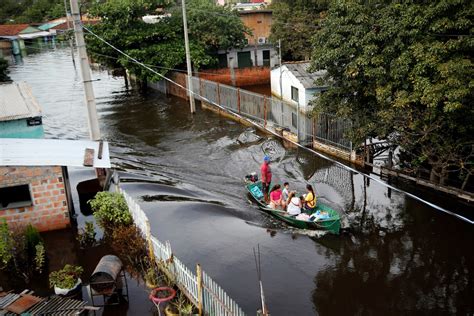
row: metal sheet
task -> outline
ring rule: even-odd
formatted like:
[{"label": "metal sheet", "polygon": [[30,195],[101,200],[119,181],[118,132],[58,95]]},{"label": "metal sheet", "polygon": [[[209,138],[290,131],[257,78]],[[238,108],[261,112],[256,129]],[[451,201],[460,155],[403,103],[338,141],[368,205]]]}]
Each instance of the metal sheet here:
[{"label": "metal sheet", "polygon": [[99,147],[99,142],[84,140],[64,140],[42,139],[24,139],[0,138],[0,166],[70,166],[83,167],[85,150],[88,148],[94,149],[94,153],[93,168],[111,168],[109,153],[108,142],[103,142],[102,155],[102,159],[98,159]]},{"label": "metal sheet", "polygon": [[0,84],[0,121],[6,121],[32,117],[41,116],[41,109],[36,100],[33,96],[30,87],[24,82],[18,82],[20,83]]}]

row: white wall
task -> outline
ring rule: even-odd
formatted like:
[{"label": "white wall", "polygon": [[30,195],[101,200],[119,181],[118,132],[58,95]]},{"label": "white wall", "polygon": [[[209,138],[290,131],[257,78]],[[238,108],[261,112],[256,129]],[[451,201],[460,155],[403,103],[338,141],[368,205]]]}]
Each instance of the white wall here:
[{"label": "white wall", "polygon": [[[270,67],[274,67],[278,64],[279,60],[278,54],[276,50],[273,46],[269,45],[258,45],[257,48],[257,63],[255,60],[255,46],[248,46],[242,49],[236,50],[238,49],[233,49],[227,53],[227,59],[228,67],[238,68],[238,52],[246,52],[250,51],[251,60],[254,66],[263,66],[263,50],[270,50]],[[233,61],[230,60],[233,59]]]},{"label": "white wall", "polygon": [[[314,97],[318,95],[322,88],[305,89],[298,79],[290,72],[289,72],[287,67],[284,64],[282,67],[282,72],[283,98],[286,101],[296,104],[291,98],[291,86],[298,88],[299,96],[299,106],[304,110],[310,109],[309,103]],[[271,71],[271,91],[273,95],[280,97],[280,68],[278,67]]]}]

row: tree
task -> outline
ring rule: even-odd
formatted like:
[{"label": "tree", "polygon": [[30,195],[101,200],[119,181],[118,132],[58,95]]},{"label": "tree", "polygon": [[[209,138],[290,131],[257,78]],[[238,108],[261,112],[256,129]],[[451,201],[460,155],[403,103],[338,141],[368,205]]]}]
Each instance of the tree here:
[{"label": "tree", "polygon": [[367,137],[392,138],[393,142],[402,147],[402,166],[415,171],[422,167],[431,170],[431,180],[439,180],[442,184],[450,171],[461,177],[474,172],[473,150],[474,142],[473,74],[472,53],[474,44],[472,36],[474,8],[471,2],[466,0],[454,2],[444,0],[435,2],[395,3],[386,4],[376,3],[362,5],[352,1],[341,1],[332,5],[320,31],[315,33],[313,44],[313,69],[326,69],[331,88],[315,101],[315,111],[331,112],[353,120],[355,128],[350,136],[355,143],[361,143]]},{"label": "tree", "polygon": [[[90,13],[101,18],[101,22],[91,28],[95,33],[126,53],[140,61],[154,67],[156,71],[164,75],[171,69],[183,67],[185,63],[184,37],[183,32],[181,7],[172,7],[168,10],[170,16],[164,17],[154,24],[147,24],[141,19],[145,14],[154,13],[157,7],[168,7],[170,1],[151,1],[113,0],[93,6]],[[208,1],[195,0],[190,2],[187,8],[189,29],[191,58],[195,69],[218,62],[215,54],[219,48],[225,49],[234,46],[244,45],[246,29],[236,14],[227,9],[215,5]],[[159,75],[154,74],[120,54],[90,34],[87,38],[89,51],[93,57],[102,63],[115,68],[125,68],[142,80],[148,80],[157,81],[162,79]]]},{"label": "tree", "polygon": [[324,18],[325,12],[328,8],[329,0],[277,0],[272,3],[273,15],[273,22],[271,30],[270,42],[277,43],[281,38],[282,44],[282,55],[285,60],[308,60],[311,55],[311,39],[313,35],[319,27],[320,21]]},{"label": "tree", "polygon": [[0,57],[0,82],[6,82],[11,81],[10,77],[8,75],[9,71],[8,70],[8,62],[4,59]]},{"label": "tree", "polygon": [[43,22],[64,16],[65,12],[63,0],[22,0],[18,1],[10,0],[2,0],[0,3],[0,23],[22,23]]}]

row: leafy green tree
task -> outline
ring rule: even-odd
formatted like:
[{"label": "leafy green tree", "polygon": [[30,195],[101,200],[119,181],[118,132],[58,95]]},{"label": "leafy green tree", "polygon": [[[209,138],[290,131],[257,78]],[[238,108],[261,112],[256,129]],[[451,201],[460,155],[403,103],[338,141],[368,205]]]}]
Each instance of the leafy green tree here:
[{"label": "leafy green tree", "polygon": [[273,21],[270,38],[271,42],[276,43],[281,39],[282,43],[282,57],[286,60],[308,60],[311,55],[311,39],[313,35],[318,29],[321,22],[329,5],[329,0],[277,0],[272,3],[273,15]]},{"label": "leafy green tree", "polygon": [[8,62],[4,59],[0,57],[0,82],[6,82],[11,80],[9,76],[8,75],[9,71],[8,70]]},{"label": "leafy green tree", "polygon": [[[163,18],[154,24],[148,24],[141,20],[143,16],[151,13],[156,14],[157,7],[168,7],[170,1],[152,1],[112,0],[105,3],[93,6],[90,13],[101,18],[101,23],[91,28],[95,33],[131,56],[144,63],[153,66],[158,73],[165,74],[171,69],[183,67],[185,63],[185,54],[181,7],[172,7],[167,10],[172,16]],[[187,9],[189,30],[191,57],[195,69],[217,63],[216,53],[218,48],[226,49],[233,46],[244,45],[246,29],[236,14],[226,9],[215,5],[208,1],[193,0],[189,2]],[[111,67],[118,68],[125,68],[142,80],[159,81],[161,77],[150,72],[117,52],[90,34],[87,38],[89,51],[96,60]]]},{"label": "leafy green tree", "polygon": [[474,119],[473,94],[474,89],[472,55],[474,43],[472,39],[474,7],[471,1],[465,0],[455,1],[442,0],[432,2],[382,3],[360,4],[355,1],[340,1],[331,6],[320,31],[316,32],[313,43],[313,69],[326,69],[331,88],[315,101],[315,111],[331,112],[353,120],[355,124],[351,137],[354,142],[361,143],[367,137],[391,138],[393,142],[402,148],[401,159],[404,167],[415,171],[422,167],[431,170],[431,179],[443,183],[450,171],[464,179],[467,174],[473,173]]}]

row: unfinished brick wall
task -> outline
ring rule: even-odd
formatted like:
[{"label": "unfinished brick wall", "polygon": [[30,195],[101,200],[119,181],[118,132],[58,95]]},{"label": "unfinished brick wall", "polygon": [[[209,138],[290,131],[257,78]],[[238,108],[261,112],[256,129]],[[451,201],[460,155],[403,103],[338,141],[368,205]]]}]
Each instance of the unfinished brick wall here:
[{"label": "unfinished brick wall", "polygon": [[[237,87],[242,87],[246,86],[255,85],[270,84],[270,67],[250,67],[240,69],[238,68],[234,69],[234,73],[235,77],[234,80]],[[199,75],[200,78],[208,80],[217,82],[228,85],[232,85],[233,81],[231,75],[231,70],[228,68],[220,68],[222,69],[202,70]]]},{"label": "unfinished brick wall", "polygon": [[57,166],[51,167],[0,167],[0,188],[25,184],[29,184],[33,205],[31,206],[0,210],[0,219],[4,217],[9,225],[26,225],[30,223],[40,231],[47,231],[61,229],[70,226],[70,219],[64,181],[63,177],[62,168]]}]

